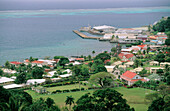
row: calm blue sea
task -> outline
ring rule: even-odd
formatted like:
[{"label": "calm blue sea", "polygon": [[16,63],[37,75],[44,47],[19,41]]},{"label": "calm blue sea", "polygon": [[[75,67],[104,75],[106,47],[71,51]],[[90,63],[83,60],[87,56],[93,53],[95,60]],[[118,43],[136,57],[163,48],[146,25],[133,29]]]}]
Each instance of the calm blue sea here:
[{"label": "calm blue sea", "polygon": [[90,54],[94,50],[98,53],[106,50],[109,51],[116,44],[111,44],[107,42],[100,42],[96,40],[91,40],[83,39],[78,36],[71,31],[77,29],[83,26],[88,26],[88,24],[92,26],[99,25],[111,25],[119,28],[126,27],[137,27],[146,25],[151,24],[156,21],[160,19],[164,16],[170,16],[170,6],[168,0],[137,0],[140,2],[134,2],[129,4],[120,0],[121,1],[115,0],[115,2],[110,0],[102,1],[95,5],[96,1],[92,2],[88,0],[83,2],[75,2],[77,0],[73,0],[74,2],[66,2],[66,0],[62,2],[55,2],[52,0],[46,3],[45,0],[42,2],[35,0],[37,2],[21,2],[21,0],[15,0],[12,2],[9,0],[2,0],[0,3],[0,65],[4,64],[7,60],[10,61],[22,61],[26,58],[28,58],[31,56],[41,58],[48,56],[52,57],[58,55],[68,56],[75,55],[86,55]]}]

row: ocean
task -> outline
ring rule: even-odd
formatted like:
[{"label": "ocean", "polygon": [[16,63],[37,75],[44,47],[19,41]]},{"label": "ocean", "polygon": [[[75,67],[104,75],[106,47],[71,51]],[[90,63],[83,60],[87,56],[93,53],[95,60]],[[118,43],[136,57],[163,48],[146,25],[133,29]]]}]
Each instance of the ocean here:
[{"label": "ocean", "polygon": [[[145,26],[151,24],[160,19],[164,16],[170,16],[170,6],[168,0],[159,0],[155,3],[151,4],[144,4],[135,3],[131,5],[124,4],[118,5],[118,0],[115,5],[110,5],[111,1],[108,0],[108,2],[102,5],[103,4],[95,5],[92,1],[92,5],[86,6],[91,3],[89,1],[83,2],[84,4],[77,2],[72,5],[67,4],[61,7],[62,2],[58,2],[58,4],[54,7],[52,3],[47,4],[43,7],[42,5],[36,5],[37,1],[33,6],[28,3],[26,6],[24,2],[20,2],[24,5],[18,4],[19,0],[14,3],[12,3],[8,0],[4,2],[3,0],[0,3],[1,7],[0,8],[0,65],[4,64],[7,60],[10,61],[22,61],[30,56],[34,57],[43,58],[46,56],[50,56],[51,58],[55,56],[59,56],[63,55],[68,57],[74,55],[87,55],[92,54],[93,49],[97,53],[105,51],[111,51],[109,50],[116,45],[108,42],[101,42],[94,40],[83,39],[78,36],[71,31],[73,30],[77,30],[81,27],[91,25],[91,26],[102,25],[110,25],[119,28],[128,27],[126,28]],[[8,2],[12,4],[4,6]],[[148,0],[150,2],[154,0]]]}]

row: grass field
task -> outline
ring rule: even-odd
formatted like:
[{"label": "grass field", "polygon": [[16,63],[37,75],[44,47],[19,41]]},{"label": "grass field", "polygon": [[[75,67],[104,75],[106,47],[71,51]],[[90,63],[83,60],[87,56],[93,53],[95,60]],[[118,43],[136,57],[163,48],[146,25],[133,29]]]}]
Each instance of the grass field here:
[{"label": "grass field", "polygon": [[[54,87],[47,88],[47,91],[52,92],[58,90],[67,90],[79,88],[79,84],[76,84],[72,85],[67,85]],[[89,87],[83,86],[85,85],[80,85],[80,88],[84,88],[87,89]]]},{"label": "grass field", "polygon": [[[149,104],[145,104],[144,99],[146,94],[153,92],[152,90],[140,88],[135,88],[129,89],[122,87],[118,87],[120,88],[114,88],[114,89],[123,94],[123,98],[125,98],[130,106],[135,108],[135,111],[147,111]],[[47,98],[49,97],[53,99],[54,99],[55,103],[59,106],[61,107],[65,106],[65,103],[66,97],[72,95],[75,99],[76,102],[78,99],[79,98],[86,93],[91,93],[95,90],[90,90],[74,92],[65,93],[57,94],[52,94],[48,95],[35,93],[34,91],[29,90],[25,91],[27,92],[34,98],[32,99],[37,99],[41,97],[43,98]]]}]

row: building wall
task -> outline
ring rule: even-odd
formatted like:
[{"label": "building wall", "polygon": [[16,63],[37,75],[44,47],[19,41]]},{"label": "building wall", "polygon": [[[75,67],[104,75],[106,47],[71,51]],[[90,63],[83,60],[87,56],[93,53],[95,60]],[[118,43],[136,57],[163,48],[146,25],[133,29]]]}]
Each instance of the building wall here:
[{"label": "building wall", "polygon": [[143,79],[138,75],[137,75],[133,78],[131,79]]}]

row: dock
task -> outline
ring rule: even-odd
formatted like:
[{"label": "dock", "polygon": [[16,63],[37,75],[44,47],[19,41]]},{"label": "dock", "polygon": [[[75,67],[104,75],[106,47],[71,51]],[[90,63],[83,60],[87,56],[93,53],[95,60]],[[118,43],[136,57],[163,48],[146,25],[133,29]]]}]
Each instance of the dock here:
[{"label": "dock", "polygon": [[84,34],[77,30],[73,30],[73,32],[81,37],[81,38],[86,39],[97,39],[97,40],[101,38],[99,37],[94,37],[88,36]]}]

